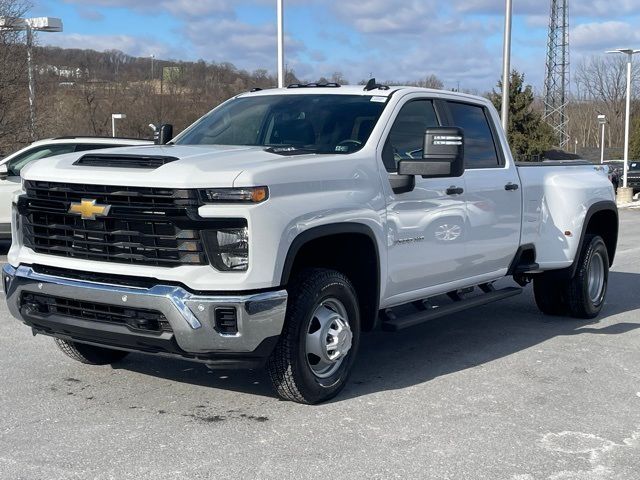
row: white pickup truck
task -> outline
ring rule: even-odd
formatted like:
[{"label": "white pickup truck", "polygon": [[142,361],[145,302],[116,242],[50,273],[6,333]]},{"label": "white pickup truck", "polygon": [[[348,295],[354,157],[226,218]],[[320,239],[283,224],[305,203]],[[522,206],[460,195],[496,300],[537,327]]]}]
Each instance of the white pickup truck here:
[{"label": "white pickup truck", "polygon": [[487,99],[450,92],[369,84],[365,86],[300,85],[239,95],[213,110],[166,145],[64,155],[40,161],[22,171],[23,189],[13,200],[13,241],[2,276],[10,312],[37,333],[52,336],[65,353],[86,364],[107,364],[119,361],[131,351],[191,359],[213,368],[266,366],[279,397],[303,403],[317,403],[335,396],[343,388],[355,360],[362,333],[377,328],[392,332],[520,293],[520,287],[497,289],[493,283],[510,276],[522,287],[533,281],[537,304],[545,314],[595,318],[604,306],[609,268],[616,252],[618,221],[613,188],[603,171],[589,164],[515,164],[495,110]]}]

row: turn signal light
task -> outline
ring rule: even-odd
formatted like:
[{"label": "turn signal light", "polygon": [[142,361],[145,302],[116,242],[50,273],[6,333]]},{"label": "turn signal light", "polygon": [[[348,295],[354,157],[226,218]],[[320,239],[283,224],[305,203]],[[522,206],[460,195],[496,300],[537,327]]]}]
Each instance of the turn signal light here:
[{"label": "turn signal light", "polygon": [[205,203],[260,203],[266,201],[269,196],[269,191],[268,187],[265,186],[261,187],[233,188],[214,188],[201,190],[200,194],[202,199]]}]

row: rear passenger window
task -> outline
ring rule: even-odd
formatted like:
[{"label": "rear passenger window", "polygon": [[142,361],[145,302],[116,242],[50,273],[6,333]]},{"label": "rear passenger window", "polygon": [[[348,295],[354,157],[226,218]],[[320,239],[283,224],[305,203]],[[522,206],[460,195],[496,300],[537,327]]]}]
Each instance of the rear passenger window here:
[{"label": "rear passenger window", "polygon": [[493,135],[484,107],[473,105],[454,102],[448,102],[454,126],[463,128],[465,136],[465,168],[469,169],[490,168],[501,166],[497,152]]},{"label": "rear passenger window", "polygon": [[424,137],[425,132],[428,128],[440,126],[432,100],[414,100],[404,105],[398,115],[393,125],[383,151],[383,162],[388,172],[397,172],[399,160],[422,158]]}]

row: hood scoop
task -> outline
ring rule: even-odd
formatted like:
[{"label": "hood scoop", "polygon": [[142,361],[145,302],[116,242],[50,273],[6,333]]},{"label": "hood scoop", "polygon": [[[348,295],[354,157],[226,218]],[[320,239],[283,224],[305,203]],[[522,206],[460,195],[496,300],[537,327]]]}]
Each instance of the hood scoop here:
[{"label": "hood scoop", "polygon": [[180,159],[170,156],[150,156],[138,155],[116,154],[87,154],[72,164],[79,166],[104,167],[147,169],[152,170]]}]

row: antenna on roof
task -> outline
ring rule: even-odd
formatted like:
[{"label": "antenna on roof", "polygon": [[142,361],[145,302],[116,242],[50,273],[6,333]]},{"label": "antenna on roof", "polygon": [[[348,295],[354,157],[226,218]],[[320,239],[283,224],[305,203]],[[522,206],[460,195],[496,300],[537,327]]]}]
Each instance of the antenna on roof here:
[{"label": "antenna on roof", "polygon": [[371,78],[367,83],[365,87],[364,86],[364,91],[370,91],[378,89],[383,90],[389,90],[388,86],[377,83],[375,78]]},{"label": "antenna on roof", "polygon": [[377,85],[376,79],[375,78],[371,78],[367,83],[365,87],[364,86],[364,91],[370,91],[376,89]]}]

